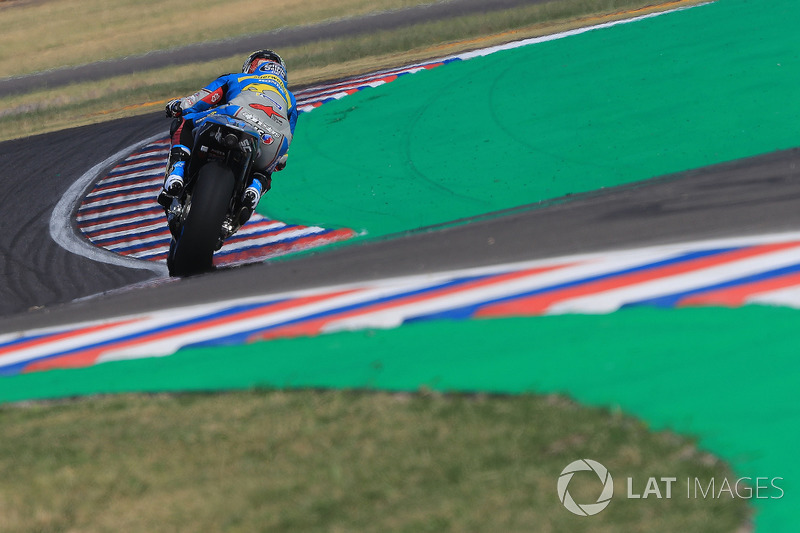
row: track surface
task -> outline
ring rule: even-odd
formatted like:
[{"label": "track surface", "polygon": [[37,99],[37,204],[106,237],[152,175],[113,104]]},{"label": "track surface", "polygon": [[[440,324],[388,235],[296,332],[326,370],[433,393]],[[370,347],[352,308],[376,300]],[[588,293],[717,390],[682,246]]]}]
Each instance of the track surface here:
[{"label": "track surface", "polygon": [[54,243],[49,235],[49,222],[53,209],[69,186],[97,162],[126,147],[164,129],[165,123],[159,116],[152,115],[131,120],[118,121],[25,139],[0,143],[0,179],[4,192],[0,201],[0,226],[0,316],[22,312],[32,307],[66,302],[75,298],[148,279],[152,274],[146,271],[111,267],[68,252]]},{"label": "track surface", "polygon": [[[165,283],[99,296],[88,301],[62,305],[79,298],[149,280],[153,273],[94,262],[70,253],[53,244],[48,231],[49,215],[63,192],[97,160],[164,129],[161,116],[143,116],[0,144],[0,158],[7,162],[0,171],[0,180],[7,192],[0,204],[4,226],[0,238],[0,291],[1,333],[99,317],[123,310],[135,312],[158,308],[165,301],[188,304],[251,294],[253,277],[260,279],[263,292],[289,290],[329,284],[602,250],[701,239],[794,230],[800,222],[796,207],[800,192],[800,182],[797,178],[800,150],[789,150],[652,180],[646,183],[514,210],[477,220],[468,225],[419,232],[384,241],[363,244],[280,263],[249,265],[175,283]],[[39,156],[43,145],[62,155],[57,170]],[[44,310],[21,314],[33,306],[47,306]]]}]

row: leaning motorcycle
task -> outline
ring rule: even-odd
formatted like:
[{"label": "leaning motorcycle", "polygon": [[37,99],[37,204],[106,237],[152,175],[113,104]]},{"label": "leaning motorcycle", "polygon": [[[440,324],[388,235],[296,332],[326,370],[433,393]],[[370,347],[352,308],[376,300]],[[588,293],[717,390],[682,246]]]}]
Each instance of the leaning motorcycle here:
[{"label": "leaning motorcycle", "polygon": [[252,166],[258,157],[261,143],[261,134],[245,121],[223,114],[214,114],[207,117],[196,127],[194,148],[186,168],[184,189],[181,195],[173,199],[170,206],[166,208],[169,229],[172,235],[167,262],[170,276],[188,276],[213,269],[213,254],[222,247],[224,241],[238,231],[253,213],[243,204],[242,198]]}]

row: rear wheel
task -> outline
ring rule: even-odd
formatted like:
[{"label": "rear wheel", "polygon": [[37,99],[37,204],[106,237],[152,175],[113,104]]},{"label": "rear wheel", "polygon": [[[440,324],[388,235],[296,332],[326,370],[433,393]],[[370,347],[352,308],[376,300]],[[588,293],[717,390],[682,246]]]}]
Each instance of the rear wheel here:
[{"label": "rear wheel", "polygon": [[201,273],[212,269],[212,259],[220,234],[222,223],[227,213],[235,183],[235,179],[232,171],[219,163],[210,163],[201,168],[193,191],[189,212],[179,235],[172,240],[167,263],[171,276],[186,276]]}]

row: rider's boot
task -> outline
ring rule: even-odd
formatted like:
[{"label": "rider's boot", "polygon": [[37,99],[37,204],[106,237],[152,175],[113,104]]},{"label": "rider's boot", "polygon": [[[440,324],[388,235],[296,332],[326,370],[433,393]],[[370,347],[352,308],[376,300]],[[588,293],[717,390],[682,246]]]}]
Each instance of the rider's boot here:
[{"label": "rider's boot", "polygon": [[243,208],[240,212],[238,221],[240,226],[245,224],[249,219],[255,210],[261,198],[271,187],[271,173],[254,172],[252,175],[252,182],[244,191],[242,199]]},{"label": "rider's boot", "polygon": [[173,198],[179,196],[183,189],[185,169],[186,165],[190,158],[191,150],[186,146],[178,144],[171,148],[163,187],[159,194],[157,202],[166,208],[171,204]]},{"label": "rider's boot", "polygon": [[269,173],[254,172],[252,175],[252,182],[245,190],[243,196],[243,205],[254,211],[263,195],[271,189],[271,174]]}]

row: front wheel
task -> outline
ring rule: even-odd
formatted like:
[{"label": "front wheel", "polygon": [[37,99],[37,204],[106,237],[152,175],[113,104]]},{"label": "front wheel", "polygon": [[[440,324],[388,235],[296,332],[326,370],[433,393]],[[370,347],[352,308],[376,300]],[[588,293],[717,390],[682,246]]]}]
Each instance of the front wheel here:
[{"label": "front wheel", "polygon": [[217,245],[223,221],[228,211],[235,183],[235,179],[232,171],[219,163],[210,163],[201,168],[194,188],[188,214],[179,235],[172,240],[167,262],[170,276],[186,276],[201,273],[212,269],[213,254]]}]

